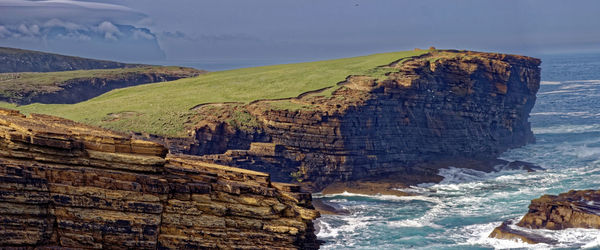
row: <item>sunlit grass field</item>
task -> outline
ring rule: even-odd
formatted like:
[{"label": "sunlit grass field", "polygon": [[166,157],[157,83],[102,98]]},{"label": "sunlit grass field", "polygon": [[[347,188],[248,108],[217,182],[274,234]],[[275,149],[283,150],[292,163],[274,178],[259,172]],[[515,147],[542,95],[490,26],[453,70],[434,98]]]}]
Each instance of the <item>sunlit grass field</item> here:
[{"label": "sunlit grass field", "polygon": [[13,104],[0,103],[0,107],[17,109],[27,113],[39,113],[55,115],[82,122],[120,131],[132,131],[171,136],[183,136],[186,132],[183,124],[194,114],[190,109],[199,104],[207,103],[230,102],[248,103],[260,99],[273,99],[295,97],[305,92],[334,86],[350,75],[365,75],[372,74],[378,66],[386,65],[398,60],[427,53],[427,50],[417,50],[376,54],[365,56],[322,61],[246,68],[208,73],[196,77],[167,82],[148,84],[114,90],[95,98],[76,104],[34,104],[18,107]]}]

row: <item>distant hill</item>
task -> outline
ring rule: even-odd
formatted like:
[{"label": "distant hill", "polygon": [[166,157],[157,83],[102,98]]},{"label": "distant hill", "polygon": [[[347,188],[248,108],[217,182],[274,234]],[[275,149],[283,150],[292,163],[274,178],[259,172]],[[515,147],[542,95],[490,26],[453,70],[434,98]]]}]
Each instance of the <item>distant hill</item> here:
[{"label": "distant hill", "polygon": [[99,60],[49,53],[12,48],[0,47],[0,73],[25,72],[47,72],[96,69],[105,69],[128,68],[143,66],[138,64],[129,64],[111,61]]},{"label": "distant hill", "polygon": [[28,72],[0,73],[0,101],[8,102],[22,105],[34,103],[57,104],[70,104],[84,101],[95,97],[114,89],[127,87],[150,83],[171,81],[183,78],[194,77],[206,72],[205,71],[182,67],[172,66],[144,66],[142,67],[136,67],[113,69],[79,70],[55,72]]}]

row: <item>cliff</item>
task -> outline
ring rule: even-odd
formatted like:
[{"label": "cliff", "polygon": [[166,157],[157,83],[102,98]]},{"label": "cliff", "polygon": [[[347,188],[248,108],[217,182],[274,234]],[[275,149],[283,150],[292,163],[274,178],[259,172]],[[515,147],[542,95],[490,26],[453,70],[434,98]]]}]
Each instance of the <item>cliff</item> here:
[{"label": "cliff", "polygon": [[149,83],[171,81],[183,78],[194,77],[206,72],[204,71],[181,67],[146,66],[141,67],[121,69],[99,70],[85,70],[58,72],[42,73],[8,73],[0,74],[0,101],[24,105],[34,103],[57,104],[71,104],[81,102],[98,96],[115,89]]},{"label": "cliff", "polygon": [[12,48],[0,47],[0,73],[15,72],[47,72],[62,71],[79,70],[102,69],[110,69],[142,66],[138,64],[129,64],[111,61],[99,60],[49,53]]},{"label": "cliff", "polygon": [[519,227],[509,227],[510,222],[505,222],[491,233],[490,237],[505,239],[519,239],[525,242],[533,244],[538,243],[552,243],[552,241],[545,238],[530,231],[528,232],[519,228],[559,230],[569,228],[591,228],[600,229],[600,191],[596,190],[582,190],[578,191],[572,190],[568,192],[557,195],[545,195],[537,199],[531,200],[528,213],[515,225]]},{"label": "cliff", "polygon": [[229,103],[202,104],[194,108],[197,113],[190,126],[191,135],[189,139],[166,140],[171,151],[199,155],[204,159],[216,163],[269,172],[277,181],[297,181],[314,190],[319,190],[331,183],[382,177],[419,182],[419,178],[435,175],[434,163],[458,158],[491,160],[507,149],[521,146],[534,141],[528,120],[529,113],[535,102],[540,80],[540,60],[521,56],[463,51],[449,51],[439,50],[377,67],[368,74],[350,76],[335,87],[305,93],[290,99],[256,101],[249,104]]},{"label": "cliff", "polygon": [[129,136],[51,116],[41,115],[25,116],[16,111],[0,109],[0,247],[131,248],[153,249],[158,248],[259,248],[271,249],[304,248],[309,249],[318,247],[312,222],[319,214],[312,209],[310,193],[300,193],[297,185],[272,183],[268,174],[202,162],[191,156],[167,155],[167,149],[156,143],[134,139]]}]

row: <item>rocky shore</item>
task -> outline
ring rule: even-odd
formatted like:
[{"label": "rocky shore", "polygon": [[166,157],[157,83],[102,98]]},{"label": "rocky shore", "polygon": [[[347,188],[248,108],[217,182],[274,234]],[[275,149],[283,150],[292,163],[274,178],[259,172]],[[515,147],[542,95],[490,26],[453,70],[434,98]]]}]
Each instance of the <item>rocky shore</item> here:
[{"label": "rocky shore", "polygon": [[530,229],[539,229],[560,230],[570,228],[591,228],[600,229],[600,191],[596,190],[573,190],[557,195],[545,195],[537,199],[532,200],[529,206],[529,211],[515,226],[511,227],[509,221],[505,222],[491,233],[490,237],[505,239],[517,239],[531,244],[540,243],[555,243],[552,240],[535,233],[535,230],[524,230],[525,228]]},{"label": "rocky shore", "polygon": [[167,149],[160,144],[134,139],[129,136],[51,116],[41,115],[25,116],[16,111],[0,109],[0,248],[96,248],[117,248],[153,249],[160,248],[185,249],[193,248],[312,249],[318,248],[320,242],[316,239],[312,220],[320,215],[312,206],[310,193],[302,193],[297,185],[271,182],[269,174],[203,162],[192,156],[167,155]]}]

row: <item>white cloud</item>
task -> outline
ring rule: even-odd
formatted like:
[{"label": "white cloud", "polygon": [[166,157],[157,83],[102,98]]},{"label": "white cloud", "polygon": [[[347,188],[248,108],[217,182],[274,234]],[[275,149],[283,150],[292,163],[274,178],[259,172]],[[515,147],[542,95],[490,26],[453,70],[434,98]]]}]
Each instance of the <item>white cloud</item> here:
[{"label": "white cloud", "polygon": [[120,35],[121,35],[121,33],[118,28],[115,25],[108,21],[105,21],[98,25],[98,30],[104,34],[105,39],[112,40],[117,40],[117,36]]},{"label": "white cloud", "polygon": [[21,0],[4,0],[0,3],[0,7],[55,7],[59,6],[66,7],[77,7],[89,9],[102,10],[130,11],[136,12],[132,9],[121,5],[103,3],[95,2],[89,2],[70,0],[43,0],[39,1]]},{"label": "white cloud", "polygon": [[13,33],[9,31],[5,26],[1,25],[0,26],[0,38],[6,38],[8,37]]},{"label": "white cloud", "polygon": [[61,27],[66,29],[70,31],[81,30],[88,30],[85,26],[70,22],[66,22],[61,20],[57,18],[52,18],[46,22],[41,26],[46,27]]},{"label": "white cloud", "polygon": [[155,36],[147,31],[142,29],[137,29],[133,31],[133,37],[136,39],[145,39],[150,40],[155,39]]},{"label": "white cloud", "polygon": [[87,1],[61,0],[48,0],[38,1],[16,0],[0,0],[0,24],[18,24],[27,21],[35,20],[44,22],[56,18],[66,22],[89,25],[98,23],[105,20],[109,20],[114,23],[127,24],[135,24],[148,16],[141,12],[122,5]]},{"label": "white cloud", "polygon": [[40,29],[38,25],[36,24],[29,25],[29,26],[25,24],[21,24],[17,27],[17,31],[23,36],[31,36],[29,37],[39,36],[40,34]]}]

